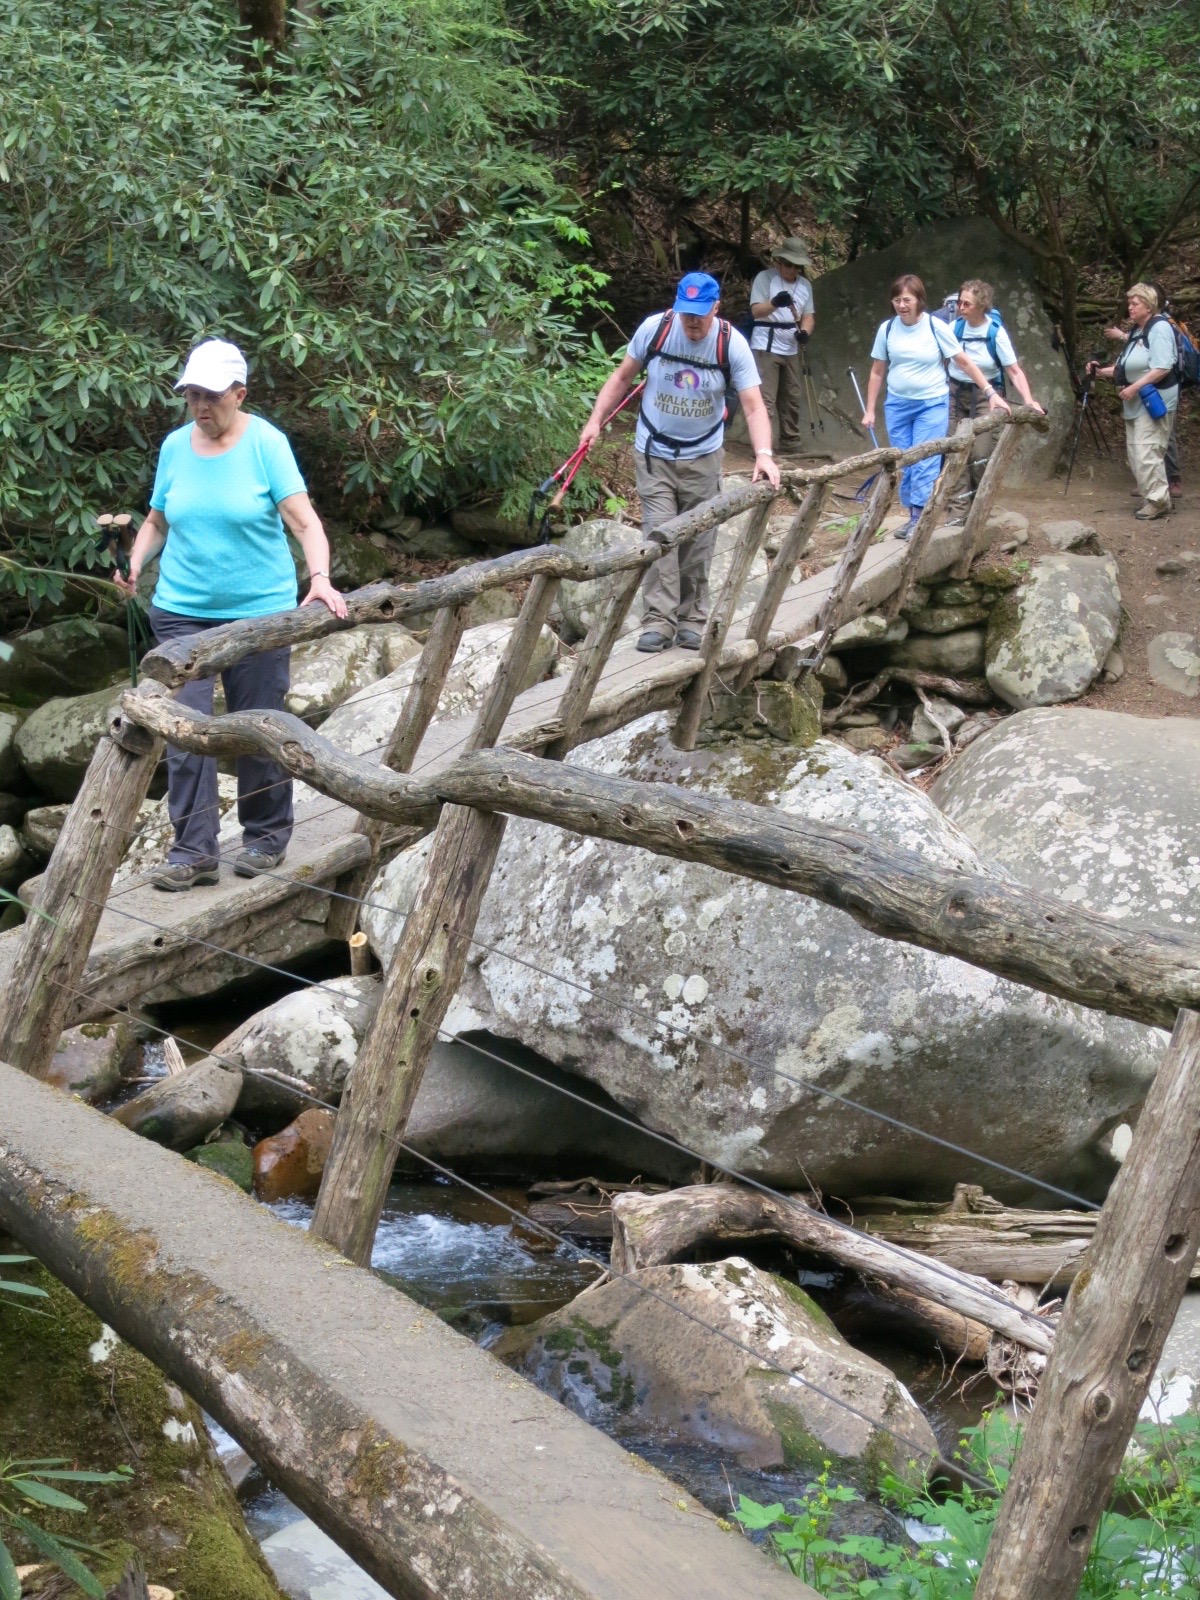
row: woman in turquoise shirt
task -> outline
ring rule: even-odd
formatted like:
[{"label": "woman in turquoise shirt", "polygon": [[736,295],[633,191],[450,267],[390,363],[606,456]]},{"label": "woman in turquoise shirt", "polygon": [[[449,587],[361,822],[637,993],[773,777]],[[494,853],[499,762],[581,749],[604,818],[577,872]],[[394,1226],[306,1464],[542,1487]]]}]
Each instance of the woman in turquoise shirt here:
[{"label": "woman in turquoise shirt", "polygon": [[[295,569],[284,525],[301,543],[312,580],[303,605],[322,603],[338,617],[346,616],[346,602],[330,582],[330,548],[285,435],[261,418],[243,411],[248,367],[239,349],[223,340],[208,340],[193,350],[176,387],[186,398],[191,421],[167,436],[161,448],[149,512],[134,541],[128,578],[117,582],[132,595],[145,563],[161,551],[160,572],[149,615],[158,642],[195,633],[238,618],[263,616],[294,608],[297,597]],[[216,761],[168,747],[168,809],[176,832],[166,863],[151,876],[155,887],[172,892],[219,881],[219,815]],[[233,861],[236,875],[248,877],[275,870],[284,860],[293,824],[291,783],[281,767],[260,757],[241,757],[237,761],[239,819],[243,829],[243,848]],[[289,651],[285,648],[247,658],[221,674],[228,710],[282,709],[289,682]],[[187,683],[176,698],[183,704],[211,714],[215,681],[206,679]]]}]

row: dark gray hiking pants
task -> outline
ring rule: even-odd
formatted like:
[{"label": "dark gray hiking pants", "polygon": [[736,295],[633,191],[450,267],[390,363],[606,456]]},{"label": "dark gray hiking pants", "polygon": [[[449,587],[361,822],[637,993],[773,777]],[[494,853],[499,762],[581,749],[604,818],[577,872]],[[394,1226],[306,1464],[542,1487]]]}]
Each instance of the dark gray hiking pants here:
[{"label": "dark gray hiking pants", "polygon": [[[216,865],[218,854],[219,809],[216,760],[167,746],[168,808],[176,836],[167,856],[171,864]],[[292,781],[278,764],[256,755],[237,758],[238,810],[244,846],[274,853],[286,850],[293,828]],[[289,684],[289,649],[283,648],[248,657],[221,673],[227,710],[282,709]],[[158,643],[180,638],[221,625],[217,620],[187,617],[150,606],[149,619]],[[214,678],[189,681],[175,696],[181,704],[210,714],[213,708]]]}]

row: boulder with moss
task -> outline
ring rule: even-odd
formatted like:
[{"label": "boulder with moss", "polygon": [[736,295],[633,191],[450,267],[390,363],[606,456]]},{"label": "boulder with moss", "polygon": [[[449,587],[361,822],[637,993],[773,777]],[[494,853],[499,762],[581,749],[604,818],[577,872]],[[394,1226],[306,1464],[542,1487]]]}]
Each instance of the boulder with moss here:
[{"label": "boulder with moss", "polygon": [[623,1432],[652,1434],[717,1449],[749,1468],[821,1471],[828,1462],[838,1476],[872,1492],[887,1473],[919,1482],[938,1449],[929,1423],[903,1384],[885,1366],[851,1347],[807,1294],[796,1285],[735,1257],[721,1262],[644,1267],[584,1293],[556,1313],[503,1336],[495,1351],[549,1393],[585,1417]]},{"label": "boulder with moss", "polygon": [[[121,1340],[48,1273],[7,1268],[9,1277],[19,1272],[48,1291],[49,1300],[34,1303],[50,1315],[36,1318],[0,1297],[0,1458],[66,1457],[76,1469],[111,1471],[125,1464],[133,1470],[129,1482],[97,1490],[81,1486],[88,1515],[48,1509],[37,1519],[52,1532],[87,1541],[102,1553],[86,1559],[106,1585],[118,1581],[136,1549],[151,1582],[165,1586],[183,1600],[285,1600],[247,1531],[232,1489],[209,1442],[199,1408],[148,1361]],[[38,1560],[38,1554],[18,1537],[13,1542],[17,1561]]]},{"label": "boulder with moss", "polygon": [[986,677],[996,695],[1018,709],[1055,704],[1081,697],[1101,671],[1120,629],[1121,601],[1116,561],[1110,556],[1097,557],[1061,554],[1044,558],[1035,565],[1024,586],[1004,593],[991,610],[986,637]]}]

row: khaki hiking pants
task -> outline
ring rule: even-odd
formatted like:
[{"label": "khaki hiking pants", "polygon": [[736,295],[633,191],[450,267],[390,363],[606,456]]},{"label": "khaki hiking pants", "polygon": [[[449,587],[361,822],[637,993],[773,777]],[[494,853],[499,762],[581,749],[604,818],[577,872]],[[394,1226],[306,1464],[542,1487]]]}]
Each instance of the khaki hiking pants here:
[{"label": "khaki hiking pants", "polygon": [[772,423],[772,435],[775,447],[796,444],[800,439],[800,416],[802,373],[799,353],[785,356],[756,349],[752,351],[759,374],[762,396]]},{"label": "khaki hiking pants", "polygon": [[[680,624],[703,629],[709,606],[708,575],[717,533],[715,526],[665,554],[648,569],[642,583],[643,621],[646,630],[657,630],[671,638]],[[723,449],[692,459],[673,460],[651,456],[648,469],[644,452],[635,453],[636,484],[642,507],[642,530],[649,533],[678,514],[696,507],[720,492]]]},{"label": "khaki hiking pants", "polygon": [[1174,420],[1174,413],[1169,412],[1159,419],[1152,419],[1139,400],[1137,415],[1125,418],[1127,460],[1144,501],[1160,508],[1170,504],[1165,458]]},{"label": "khaki hiking pants", "polygon": [[[962,421],[986,415],[988,410],[988,400],[974,382],[959,382],[952,378],[950,382],[951,400],[951,425],[954,429]],[[998,439],[1000,429],[976,436],[968,462],[966,480],[959,479],[958,493],[968,490],[973,494],[978,488],[988,461]]]}]

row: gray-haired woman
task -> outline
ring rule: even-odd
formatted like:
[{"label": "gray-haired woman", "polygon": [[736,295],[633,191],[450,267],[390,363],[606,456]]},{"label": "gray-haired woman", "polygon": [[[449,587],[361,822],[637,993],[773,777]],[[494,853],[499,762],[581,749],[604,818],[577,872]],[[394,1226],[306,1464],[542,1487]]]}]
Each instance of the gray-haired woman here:
[{"label": "gray-haired woman", "polygon": [[1171,504],[1165,460],[1179,398],[1176,338],[1167,318],[1160,315],[1157,292],[1147,283],[1136,283],[1127,292],[1127,308],[1132,328],[1121,355],[1113,365],[1102,367],[1095,362],[1088,362],[1088,373],[1117,381],[1125,420],[1127,459],[1143,501],[1135,516],[1138,520],[1154,520],[1170,514]]},{"label": "gray-haired woman", "polygon": [[[184,637],[236,619],[274,614],[296,606],[296,576],[284,524],[300,542],[310,571],[310,587],[302,605],[322,603],[338,617],[346,616],[346,602],[330,582],[330,547],[286,437],[263,418],[243,412],[248,367],[240,350],[226,341],[208,340],[192,351],[176,387],[185,397],[191,420],[168,435],[162,444],[148,514],[134,541],[128,578],[114,580],[133,595],[144,564],[162,551],[159,577],[148,616],[158,642]],[[154,887],[172,892],[218,882],[218,792],[215,760],[168,747],[168,807],[175,834],[166,863],[151,876]],[[293,828],[292,783],[281,767],[259,756],[238,758],[238,816],[243,828],[243,848],[234,861],[235,874],[249,878],[276,869],[283,861]],[[229,710],[282,709],[289,682],[289,651],[285,648],[247,657],[221,674]],[[189,681],[176,697],[182,704],[211,714],[214,679]]]},{"label": "gray-haired woman", "polygon": [[[956,314],[951,326],[966,355],[972,359],[989,384],[1003,393],[1009,382],[1024,403],[1040,411],[1044,410],[1034,398],[1027,378],[1019,363],[1008,331],[994,311],[994,291],[991,285],[976,278],[963,282],[956,300]],[[951,382],[951,426],[983,414],[987,409],[981,389],[953,363],[947,372]],[[962,507],[973,497],[999,434],[996,430],[976,435],[968,467],[968,481],[955,501]]]}]

